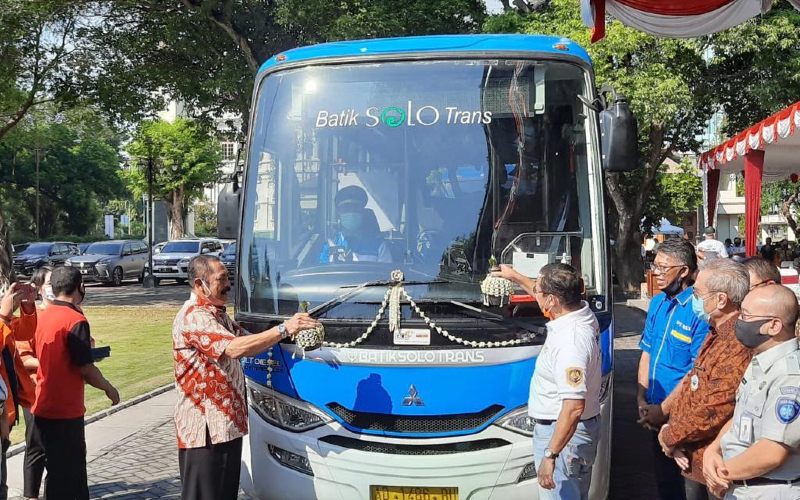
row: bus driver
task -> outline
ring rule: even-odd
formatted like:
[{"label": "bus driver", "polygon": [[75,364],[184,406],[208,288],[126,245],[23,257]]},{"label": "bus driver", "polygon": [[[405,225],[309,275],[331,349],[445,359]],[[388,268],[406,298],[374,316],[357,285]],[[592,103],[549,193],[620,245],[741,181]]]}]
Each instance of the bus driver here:
[{"label": "bus driver", "polygon": [[392,262],[391,252],[382,237],[376,216],[372,210],[366,207],[368,200],[368,196],[365,190],[358,186],[352,185],[343,188],[336,193],[335,200],[336,212],[339,223],[339,229],[336,233],[333,240],[329,240],[323,247],[319,259],[320,263],[365,262]]}]

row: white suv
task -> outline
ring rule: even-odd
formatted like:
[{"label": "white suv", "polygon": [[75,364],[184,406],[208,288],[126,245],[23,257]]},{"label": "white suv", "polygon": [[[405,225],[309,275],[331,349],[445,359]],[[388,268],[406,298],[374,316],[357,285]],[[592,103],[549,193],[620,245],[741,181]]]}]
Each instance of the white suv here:
[{"label": "white suv", "polygon": [[188,264],[192,257],[206,254],[219,256],[222,251],[222,243],[216,238],[200,238],[198,239],[185,239],[168,241],[159,254],[153,254],[153,274],[157,284],[164,279],[174,279],[179,283],[185,283],[188,278]]}]

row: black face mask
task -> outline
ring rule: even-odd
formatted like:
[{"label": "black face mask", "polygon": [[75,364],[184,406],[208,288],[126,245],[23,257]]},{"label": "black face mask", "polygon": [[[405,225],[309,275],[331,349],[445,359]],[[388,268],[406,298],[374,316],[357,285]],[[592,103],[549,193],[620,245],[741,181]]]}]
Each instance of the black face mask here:
[{"label": "black face mask", "polygon": [[744,346],[752,349],[759,346],[769,339],[770,335],[764,335],[760,333],[760,327],[772,320],[769,318],[767,319],[759,320],[747,322],[740,319],[735,323],[735,333],[737,338]]},{"label": "black face mask", "polygon": [[682,289],[682,284],[683,278],[680,273],[679,273],[674,280],[667,284],[668,285],[661,290],[669,297],[672,297],[678,294]]}]

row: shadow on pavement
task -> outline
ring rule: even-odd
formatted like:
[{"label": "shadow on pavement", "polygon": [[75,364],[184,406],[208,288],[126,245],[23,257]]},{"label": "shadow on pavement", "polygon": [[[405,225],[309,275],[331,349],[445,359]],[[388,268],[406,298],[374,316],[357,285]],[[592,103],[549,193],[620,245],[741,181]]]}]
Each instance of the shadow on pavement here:
[{"label": "shadow on pavement", "polygon": [[644,323],[646,313],[638,308],[629,307],[623,304],[615,304],[615,367],[613,401],[613,409],[611,482],[609,496],[613,500],[626,500],[653,499],[657,498],[650,440],[651,434],[636,423],[637,413],[636,397],[638,364],[640,353],[638,342]]}]

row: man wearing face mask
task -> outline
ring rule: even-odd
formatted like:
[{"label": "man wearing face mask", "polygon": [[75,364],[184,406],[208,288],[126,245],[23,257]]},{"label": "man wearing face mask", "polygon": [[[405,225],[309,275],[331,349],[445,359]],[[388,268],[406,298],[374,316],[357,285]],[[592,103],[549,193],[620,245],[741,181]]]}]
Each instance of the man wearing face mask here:
[{"label": "man wearing face mask", "polygon": [[375,214],[371,209],[367,208],[368,196],[365,190],[358,186],[353,185],[342,188],[335,196],[336,213],[339,221],[339,230],[332,239],[324,245],[319,258],[320,263],[349,262],[392,262],[391,254],[381,234]]},{"label": "man wearing face mask", "polygon": [[794,334],[798,311],[797,299],[792,291],[780,285],[768,285],[753,290],[745,299],[736,326],[736,335],[740,342],[753,350],[754,355],[739,386],[733,418],[726,424],[704,455],[703,470],[708,486],[719,496],[727,490],[726,499],[800,499],[800,346]]},{"label": "man wearing face mask", "polygon": [[668,417],[668,423],[661,428],[658,438],[665,455],[675,458],[685,477],[686,499],[704,500],[709,497],[702,471],[702,460],[705,449],[715,438],[724,424],[733,414],[736,389],[750,360],[751,351],[737,340],[734,328],[742,302],[749,291],[749,276],[742,265],[727,259],[716,259],[707,262],[701,269],[694,286],[692,305],[697,315],[710,323],[711,330],[698,355],[693,366],[673,393],[661,404],[662,410]]},{"label": "man wearing face mask", "polygon": [[121,400],[118,391],[103,375],[93,362],[90,343],[90,330],[88,322],[79,307],[86,294],[78,268],[60,266],[51,273],[50,281],[55,298],[49,306],[40,312],[35,338],[35,349],[39,359],[35,401],[31,409],[33,416],[32,434],[44,451],[47,471],[45,482],[45,497],[57,499],[89,499],[88,488],[84,423],[84,388],[86,383],[104,392],[114,406]]},{"label": "man wearing face mask", "polygon": [[179,467],[182,484],[182,498],[186,500],[235,500],[238,494],[243,436],[248,432],[244,374],[239,359],[245,356],[252,356],[265,351],[283,339],[292,338],[301,330],[316,328],[320,324],[306,313],[299,313],[282,323],[260,333],[250,334],[228,316],[225,309],[231,287],[226,268],[216,256],[202,255],[192,259],[189,264],[188,275],[194,293],[178,313],[173,324],[173,352],[178,400],[175,412],[175,422],[179,452]]},{"label": "man wearing face mask", "polygon": [[[642,352],[639,364],[637,398],[639,413],[639,423],[650,429],[656,430],[667,421],[661,410],[661,404],[676,387],[692,366],[709,331],[709,324],[695,315],[692,309],[693,277],[698,266],[694,248],[689,241],[675,238],[666,240],[657,247],[654,261],[651,266],[656,278],[656,285],[663,293],[656,295],[650,304],[640,345]],[[673,459],[663,454],[655,432],[652,432],[652,445],[659,498],[672,500],[685,498],[684,483],[680,469]]]}]

